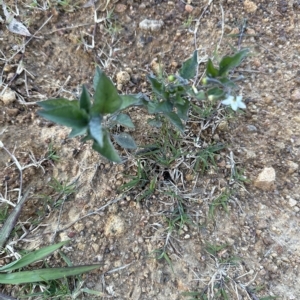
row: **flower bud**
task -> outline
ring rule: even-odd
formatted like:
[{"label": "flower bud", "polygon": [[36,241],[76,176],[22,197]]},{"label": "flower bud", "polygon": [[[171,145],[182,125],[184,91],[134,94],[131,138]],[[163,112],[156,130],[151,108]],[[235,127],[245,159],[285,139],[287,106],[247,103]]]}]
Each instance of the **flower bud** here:
[{"label": "flower bud", "polygon": [[168,78],[169,82],[174,82],[176,79],[177,78],[173,75],[169,75]]}]

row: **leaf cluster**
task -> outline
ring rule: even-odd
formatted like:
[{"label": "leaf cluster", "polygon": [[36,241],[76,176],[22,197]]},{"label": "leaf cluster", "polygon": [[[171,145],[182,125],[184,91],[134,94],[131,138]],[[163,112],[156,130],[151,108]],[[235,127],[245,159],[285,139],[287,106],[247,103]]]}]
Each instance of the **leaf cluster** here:
[{"label": "leaf cluster", "polygon": [[208,96],[209,96],[213,99],[221,99],[229,90],[238,88],[235,82],[236,81],[229,78],[229,72],[241,64],[242,60],[249,54],[249,49],[243,49],[230,56],[224,56],[220,61],[218,67],[215,67],[211,59],[208,60],[206,68],[206,75],[205,82],[215,84],[219,85],[207,91]]},{"label": "leaf cluster", "polygon": [[164,80],[156,78],[153,74],[146,76],[151,86],[153,94],[153,98],[146,105],[149,114],[155,115],[155,119],[150,119],[149,124],[159,127],[162,125],[160,120],[162,115],[168,119],[177,129],[183,132],[184,128],[183,120],[184,121],[188,120],[188,113],[190,105],[190,98],[192,97],[202,101],[204,98],[202,92],[196,93],[190,85],[189,80],[195,77],[197,73],[198,64],[197,51],[194,51],[193,56],[182,64],[178,75],[173,75],[169,76],[169,83],[166,83]]},{"label": "leaf cluster", "polygon": [[[83,84],[81,96],[79,100],[70,100],[62,98],[56,99],[50,99],[38,103],[43,109],[38,113],[43,117],[58,124],[73,128],[68,137],[73,137],[81,135],[85,135],[82,141],[93,140],[93,149],[108,159],[115,162],[121,162],[121,159],[114,147],[108,129],[118,124],[130,128],[134,128],[134,125],[129,115],[120,112],[130,106],[143,104],[140,95],[119,95],[111,80],[97,67],[93,82],[95,92],[92,100],[86,87]],[[136,148],[136,144],[130,135],[125,133],[121,133],[113,136],[115,141],[124,148],[132,149]]]},{"label": "leaf cluster", "polygon": [[[154,115],[154,118],[149,118],[148,123],[153,126],[161,127],[164,119],[167,119],[179,132],[184,132],[184,123],[188,118],[188,113],[191,105],[196,106],[191,102],[191,98],[199,101],[207,99],[211,96],[216,99],[224,96],[226,89],[236,87],[236,83],[228,78],[229,71],[239,65],[244,57],[248,54],[248,49],[237,52],[232,56],[225,56],[221,60],[217,69],[210,59],[207,64],[206,71],[208,82],[217,83],[222,87],[215,87],[205,92],[202,90],[198,92],[196,87],[190,85],[190,80],[197,77],[198,62],[197,51],[194,51],[193,56],[184,62],[177,75],[169,75],[168,81],[162,78],[158,78],[152,74],[146,76],[149,82],[152,90],[152,96],[150,98],[143,94],[119,95],[117,89],[109,78],[97,66],[93,82],[94,94],[92,98],[87,88],[83,85],[81,94],[79,100],[70,100],[62,98],[56,99],[50,99],[37,103],[43,108],[38,114],[49,120],[61,125],[67,126],[72,128],[69,137],[84,135],[83,142],[90,140],[93,142],[93,149],[109,160],[115,162],[121,162],[121,159],[112,142],[110,131],[114,126],[119,125],[132,129],[136,128],[135,127],[129,115],[122,112],[127,108],[133,106],[140,106],[145,108],[150,115]],[[123,148],[134,149],[137,147],[135,142],[131,136],[127,133],[121,133],[112,135],[115,142]]]}]

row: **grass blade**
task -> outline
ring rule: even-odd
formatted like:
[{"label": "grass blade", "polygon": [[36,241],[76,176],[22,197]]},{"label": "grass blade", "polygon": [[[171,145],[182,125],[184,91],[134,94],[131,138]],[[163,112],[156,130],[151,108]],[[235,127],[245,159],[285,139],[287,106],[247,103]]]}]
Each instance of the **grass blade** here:
[{"label": "grass blade", "polygon": [[49,255],[56,250],[62,246],[69,242],[69,240],[65,241],[52,245],[43,248],[29,253],[23,256],[22,258],[0,268],[0,271],[7,271],[5,272],[16,270],[28,265],[39,260],[40,260]]},{"label": "grass blade", "polygon": [[14,273],[6,274],[0,274],[0,284],[18,284],[31,283],[45,281],[55,280],[66,277],[70,276],[74,276],[96,269],[100,267],[99,263],[98,265],[90,265],[70,267],[60,268],[52,268],[36,270],[28,271],[23,271]]}]

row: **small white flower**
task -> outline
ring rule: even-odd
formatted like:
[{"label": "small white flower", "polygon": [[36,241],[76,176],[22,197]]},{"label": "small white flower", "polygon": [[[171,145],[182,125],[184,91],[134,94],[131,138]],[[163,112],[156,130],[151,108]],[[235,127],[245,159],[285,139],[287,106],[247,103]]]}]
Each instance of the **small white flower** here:
[{"label": "small white flower", "polygon": [[235,111],[239,108],[244,109],[246,109],[246,106],[244,102],[242,102],[242,96],[236,96],[236,97],[229,95],[226,96],[228,97],[224,100],[220,102],[225,105],[230,105],[233,110]]}]

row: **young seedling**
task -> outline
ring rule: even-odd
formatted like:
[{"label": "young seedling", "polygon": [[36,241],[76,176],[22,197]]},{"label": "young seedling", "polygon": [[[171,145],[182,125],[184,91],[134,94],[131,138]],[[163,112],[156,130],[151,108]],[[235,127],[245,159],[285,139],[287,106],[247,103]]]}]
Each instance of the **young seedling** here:
[{"label": "young seedling", "polygon": [[166,251],[165,247],[163,248],[152,251],[155,253],[155,257],[158,261],[162,261],[165,260],[168,264],[174,273],[172,262]]},{"label": "young seedling", "polygon": [[53,144],[52,142],[51,142],[48,147],[47,159],[51,161],[55,161],[55,162],[59,161],[60,157],[57,153],[58,152],[54,149]]},{"label": "young seedling", "polygon": [[177,195],[172,191],[170,192],[165,192],[165,195],[171,196],[176,202],[175,206],[172,212],[166,218],[168,225],[168,230],[169,232],[173,232],[175,230],[179,232],[182,230],[185,225],[194,225],[194,223],[190,216],[184,203],[184,199],[183,199],[178,195]]},{"label": "young seedling", "polygon": [[201,170],[202,174],[211,166],[217,167],[215,161],[215,157],[219,152],[221,150],[225,148],[226,147],[222,144],[219,144],[215,145],[210,145],[206,148],[203,149],[196,153],[193,157],[195,157],[194,168],[193,166],[194,171],[198,171]]},{"label": "young seedling", "polygon": [[208,211],[209,218],[214,219],[215,215],[215,212],[216,208],[220,207],[227,213],[228,213],[228,209],[227,207],[228,203],[231,193],[229,190],[226,190],[223,192],[217,197],[209,204],[209,213]]}]

